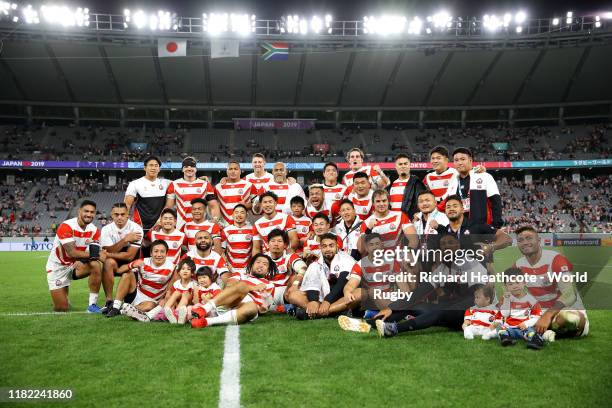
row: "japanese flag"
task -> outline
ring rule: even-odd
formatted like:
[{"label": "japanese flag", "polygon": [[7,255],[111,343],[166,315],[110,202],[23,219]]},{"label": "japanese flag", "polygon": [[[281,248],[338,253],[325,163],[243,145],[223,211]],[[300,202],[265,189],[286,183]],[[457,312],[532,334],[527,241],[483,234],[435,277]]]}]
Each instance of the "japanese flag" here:
[{"label": "japanese flag", "polygon": [[186,56],[186,50],[187,46],[186,44],[186,40],[182,40],[169,38],[159,38],[158,41],[158,57],[177,57]]}]

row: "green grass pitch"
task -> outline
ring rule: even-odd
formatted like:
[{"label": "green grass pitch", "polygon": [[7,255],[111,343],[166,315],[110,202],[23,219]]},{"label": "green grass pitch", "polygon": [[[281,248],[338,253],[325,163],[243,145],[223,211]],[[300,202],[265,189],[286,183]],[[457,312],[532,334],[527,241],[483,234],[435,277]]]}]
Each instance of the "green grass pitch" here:
[{"label": "green grass pitch", "polygon": [[[589,310],[591,334],[584,339],[556,341],[537,353],[519,345],[502,349],[496,341],[464,340],[461,334],[438,328],[382,340],[373,335],[342,332],[334,319],[305,322],[295,321],[286,316],[262,316],[253,323],[240,327],[241,405],[245,407],[334,407],[377,406],[454,407],[609,406],[612,380],[612,310]],[[164,324],[139,324],[124,317],[106,319],[98,315],[80,314],[17,316],[10,313],[51,311],[51,305],[44,272],[45,253],[1,253],[0,258],[0,334],[2,349],[0,356],[0,387],[39,388],[72,388],[75,399],[65,403],[43,403],[38,406],[105,407],[155,406],[168,407],[218,406],[225,328],[215,327],[198,330]],[[589,290],[586,298],[606,296],[611,303],[612,273],[609,248],[571,248],[564,251],[578,270],[588,270],[597,282]],[[87,300],[86,281],[77,281],[71,286],[71,301],[76,311],[85,311]],[[515,248],[496,253],[496,270],[502,270],[518,257]]]}]

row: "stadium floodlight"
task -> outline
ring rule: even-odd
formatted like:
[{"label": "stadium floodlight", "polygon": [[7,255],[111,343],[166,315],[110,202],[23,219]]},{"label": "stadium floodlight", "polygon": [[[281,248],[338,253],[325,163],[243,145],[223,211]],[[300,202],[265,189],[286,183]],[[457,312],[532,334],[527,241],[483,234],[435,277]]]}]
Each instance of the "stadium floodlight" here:
[{"label": "stadium floodlight", "polygon": [[486,14],[483,18],[483,26],[490,31],[497,31],[503,25],[503,21],[498,17],[495,15],[490,15]]},{"label": "stadium floodlight", "polygon": [[229,23],[229,17],[228,13],[210,13],[208,16],[208,21],[207,30],[210,35],[214,36],[228,31]]},{"label": "stadium floodlight", "polygon": [[512,19],[512,15],[509,13],[505,13],[503,19],[503,25],[504,27],[508,27]]},{"label": "stadium floodlight", "polygon": [[172,14],[168,11],[160,10],[158,10],[157,15],[158,25],[158,29],[161,30],[170,30],[172,27],[173,18]]},{"label": "stadium floodlight", "polygon": [[449,28],[452,24],[452,17],[446,10],[442,10],[437,13],[433,15],[431,20],[433,23],[435,28]]},{"label": "stadium floodlight", "polygon": [[39,16],[38,12],[34,9],[33,9],[31,5],[28,5],[22,9],[22,12],[24,19],[27,24],[39,24],[40,22]]},{"label": "stadium floodlight", "polygon": [[307,20],[303,19],[300,19],[299,22],[299,30],[300,34],[304,35],[308,34],[308,24]]},{"label": "stadium floodlight", "polygon": [[320,17],[319,17],[315,15],[311,18],[310,23],[310,28],[315,34],[319,34],[323,26],[323,22]]},{"label": "stadium floodlight", "polygon": [[295,33],[296,34],[300,32],[300,20],[299,15],[288,15],[286,19],[286,29],[289,34]]},{"label": "stadium floodlight", "polygon": [[410,22],[408,26],[408,33],[411,34],[419,35],[421,32],[423,25],[422,21],[419,17],[415,16]]},{"label": "stadium floodlight", "polygon": [[4,15],[8,15],[11,8],[11,7],[10,3],[4,1],[0,1],[0,12],[4,14]]},{"label": "stadium floodlight", "polygon": [[143,10],[138,10],[133,14],[132,18],[137,29],[141,29],[147,25],[147,17]]},{"label": "stadium floodlight", "polygon": [[553,26],[555,26],[559,25],[559,18],[553,18],[552,22]]},{"label": "stadium floodlight", "polygon": [[383,15],[378,17],[370,16],[363,19],[364,27],[364,33],[377,34],[384,36],[395,34],[399,34],[405,31],[406,22],[407,20],[405,16],[395,15]]},{"label": "stadium floodlight", "polygon": [[238,34],[242,36],[248,36],[251,31],[251,21],[249,15],[245,13],[243,14],[236,14],[232,13],[230,16],[230,23],[231,31]]},{"label": "stadium floodlight", "polygon": [[329,14],[328,13],[325,17],[325,26],[327,29],[328,34],[331,34],[332,32],[332,23],[333,19],[331,15]]},{"label": "stadium floodlight", "polygon": [[568,11],[566,15],[566,24],[572,24],[573,18],[573,13],[572,11]]},{"label": "stadium floodlight", "polygon": [[16,23],[19,21],[19,17],[18,16],[14,16],[12,20],[15,24]]},{"label": "stadium floodlight", "polygon": [[521,34],[523,30],[522,26],[517,26],[516,29],[516,33],[520,34],[520,32]]},{"label": "stadium floodlight", "polygon": [[428,26],[426,29],[426,33],[429,34],[433,33],[432,32],[430,28]]},{"label": "stadium floodlight", "polygon": [[522,11],[517,12],[515,16],[515,22],[518,24],[522,24],[526,19],[526,14],[525,12],[521,10]]},{"label": "stadium floodlight", "polygon": [[612,12],[607,12],[603,14],[603,18],[606,19],[612,19]]}]

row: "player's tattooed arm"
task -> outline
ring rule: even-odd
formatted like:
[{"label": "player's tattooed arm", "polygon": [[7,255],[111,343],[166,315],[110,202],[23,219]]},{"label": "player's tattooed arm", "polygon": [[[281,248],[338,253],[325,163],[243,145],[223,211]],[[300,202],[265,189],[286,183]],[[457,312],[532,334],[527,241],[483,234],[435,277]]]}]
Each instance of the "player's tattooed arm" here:
[{"label": "player's tattooed arm", "polygon": [[82,251],[77,249],[74,241],[73,242],[69,242],[65,244],[62,244],[62,247],[66,253],[70,258],[76,259],[85,260],[90,258],[90,255],[88,251]]}]

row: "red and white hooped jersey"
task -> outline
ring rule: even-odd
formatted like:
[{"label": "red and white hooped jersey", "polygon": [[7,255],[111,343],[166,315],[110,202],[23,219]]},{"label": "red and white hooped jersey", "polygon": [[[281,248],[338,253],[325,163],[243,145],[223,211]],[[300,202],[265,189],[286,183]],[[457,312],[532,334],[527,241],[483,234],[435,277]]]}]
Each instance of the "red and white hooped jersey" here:
[{"label": "red and white hooped jersey", "polygon": [[203,230],[209,232],[213,240],[220,238],[221,234],[221,229],[219,225],[211,221],[205,220],[200,223],[195,223],[193,220],[186,223],[183,227],[183,231],[185,234],[188,247],[189,251],[196,251],[196,242],[195,237],[198,232]]},{"label": "red and white hooped jersey", "polygon": [[391,280],[387,277],[401,272],[400,265],[397,261],[385,262],[381,266],[376,266],[368,257],[364,257],[359,262],[362,271],[364,282],[368,288],[372,288],[379,289],[383,291],[387,291],[391,290]]},{"label": "red and white hooped jersey", "polygon": [[364,197],[359,197],[356,193],[352,191],[348,194],[347,198],[353,203],[357,216],[361,221],[365,221],[372,213],[373,201],[373,192],[371,189],[368,194]]},{"label": "red and white hooped jersey", "polygon": [[259,278],[255,277],[255,276],[237,273],[232,273],[229,280],[234,280],[238,281],[245,282],[250,286],[256,286],[262,284],[266,285],[265,289],[260,291],[250,291],[249,294],[253,300],[258,306],[262,307],[267,305],[267,303],[271,303],[271,300],[266,300],[266,298],[273,296],[275,285],[270,281],[264,278]]},{"label": "red and white hooped jersey", "polygon": [[[321,252],[320,243],[316,236],[311,239],[308,239],[304,247],[304,252],[308,251],[309,253],[318,257],[321,256]],[[343,250],[343,241],[340,236],[336,235],[337,247],[338,245],[338,250]]]},{"label": "red and white hooped jersey", "polygon": [[[553,306],[561,295],[556,279],[551,280],[550,277],[554,274],[566,275],[571,273],[573,266],[567,258],[560,254],[552,250],[543,250],[540,258],[535,265],[531,265],[524,256],[518,259],[515,264],[524,274],[536,276],[537,280],[534,282],[528,280],[526,284],[529,292],[540,304],[544,311]],[[565,305],[577,310],[585,310],[579,295],[576,292],[577,300],[574,305]]]},{"label": "red and white hooped jersey", "polygon": [[401,207],[402,205],[405,188],[409,180],[404,180],[396,179],[391,185],[389,197],[391,211],[401,211]]},{"label": "red and white hooped jersey", "polygon": [[254,223],[254,227],[257,233],[255,239],[263,241],[262,249],[264,252],[268,250],[268,235],[272,230],[277,229],[288,232],[295,230],[295,220],[289,215],[281,213],[278,213],[270,220],[264,217],[262,217]]},{"label": "red and white hooped jersey", "polygon": [[274,178],[272,174],[266,171],[265,171],[261,177],[256,176],[254,172],[249,174],[244,177],[244,180],[248,181],[250,183],[255,186],[255,188],[259,191],[262,185],[266,183],[273,182]]},{"label": "red and white hooped jersey", "polygon": [[[164,263],[159,266],[155,265],[152,258],[145,258],[142,265],[138,268],[140,277],[137,284],[138,291],[152,299],[159,300],[164,294],[172,275],[175,266],[168,257],[167,257]],[[134,263],[139,261],[133,261],[127,266],[131,269],[134,268]]]},{"label": "red and white hooped jersey", "polygon": [[[295,222],[297,235],[299,240],[303,242],[305,238],[307,238],[311,229],[312,221],[310,218],[305,215],[300,216],[302,217],[297,218],[293,216]],[[301,248],[298,252],[302,252]]]},{"label": "red and white hooped jersey", "polygon": [[533,326],[542,315],[541,305],[537,301],[531,294],[527,293],[525,295],[519,298],[511,294],[508,296],[504,296],[503,300],[499,308],[499,310],[504,319],[504,323],[511,327],[515,327],[523,323],[528,327]]},{"label": "red and white hooped jersey", "polygon": [[198,294],[200,301],[201,302],[202,302],[203,296],[210,296],[210,298],[214,298],[215,296],[221,292],[221,288],[217,283],[213,282],[208,288],[205,288],[201,286],[196,284],[195,288],[197,288]]},{"label": "red and white hooped jersey", "polygon": [[469,320],[472,325],[487,327],[491,326],[495,321],[501,319],[501,316],[498,309],[493,304],[488,306],[484,307],[473,306],[465,311],[464,320]]},{"label": "red and white hooped jersey", "polygon": [[306,216],[312,219],[316,214],[321,213],[325,214],[331,222],[332,221],[332,217],[335,213],[336,212],[332,212],[332,207],[328,207],[326,204],[325,200],[324,200],[320,209],[317,209],[312,205],[308,202],[307,201],[305,212]]},{"label": "red and white hooped jersey", "polygon": [[228,262],[232,267],[233,271],[243,273],[251,257],[254,236],[257,235],[253,225],[247,224],[241,227],[233,225],[230,225],[224,228],[221,233],[222,246],[225,250]]},{"label": "red and white hooped jersey", "polygon": [[364,235],[367,229],[367,225],[374,221],[371,231],[380,234],[383,242],[384,249],[392,249],[397,246],[401,238],[404,229],[412,224],[405,213],[398,211],[391,211],[384,217],[378,218],[375,213],[373,214],[361,224],[361,231]]},{"label": "red and white hooped jersey", "polygon": [[174,199],[178,217],[177,222],[177,228],[180,230],[185,223],[192,220],[191,207],[191,200],[198,198],[209,198],[214,197],[215,192],[213,186],[207,181],[199,179],[190,182],[181,178],[171,182],[166,192],[166,197],[170,199]]},{"label": "red and white hooped jersey", "polygon": [[182,285],[181,279],[177,279],[173,284],[172,287],[174,291],[177,291],[181,293],[192,293],[193,290],[196,285],[196,282],[192,280],[186,285]]},{"label": "red and white hooped jersey", "polygon": [[181,256],[181,246],[185,244],[186,242],[185,234],[176,229],[169,233],[168,233],[163,230],[155,231],[150,229],[149,233],[150,241],[161,240],[165,241],[168,246],[168,250],[166,256],[169,261],[176,265],[179,261]]},{"label": "red and white hooped jersey", "polygon": [[323,184],[325,204],[326,208],[332,208],[332,206],[335,202],[339,202],[344,197],[346,192],[347,186],[339,183],[334,186],[328,186]]},{"label": "red and white hooped jersey", "polygon": [[303,262],[301,258],[295,253],[290,253],[284,252],[282,256],[278,258],[274,258],[271,253],[267,252],[265,254],[271,257],[277,265],[278,273],[271,281],[275,286],[286,286],[290,275],[296,272],[294,265],[298,262]]},{"label": "red and white hooped jersey", "polygon": [[370,180],[370,183],[374,184],[378,179],[381,175],[370,165],[366,165],[355,171],[353,170],[348,171],[343,177],[342,183],[348,187],[353,184],[353,178],[355,174],[359,172],[363,172],[367,174]]},{"label": "red and white hooped jersey", "polygon": [[270,181],[262,184],[259,188],[259,194],[262,194],[263,192],[270,191],[276,194],[278,198],[276,209],[278,213],[282,213],[291,214],[290,201],[293,197],[298,196],[303,198],[306,203],[306,198],[303,189],[299,184],[277,183],[273,180]]},{"label": "red and white hooped jersey", "polygon": [[449,167],[443,172],[439,174],[434,171],[427,174],[423,181],[426,186],[434,195],[440,211],[444,212],[445,205],[445,201],[450,195],[454,195],[456,193],[458,185],[458,178],[459,174],[457,170]]},{"label": "red and white hooped jersey", "polygon": [[193,260],[196,265],[196,270],[203,266],[207,266],[211,268],[212,272],[218,276],[220,281],[220,276],[228,271],[224,258],[215,251],[211,250],[209,255],[205,256],[200,256],[197,250],[195,251],[189,251],[187,256]]},{"label": "red and white hooped jersey", "polygon": [[74,242],[76,249],[80,251],[84,251],[88,249],[88,245],[95,242],[99,242],[100,238],[100,230],[92,223],[86,225],[85,228],[81,228],[78,223],[76,216],[61,223],[57,230],[51,251],[48,258],[46,270],[48,272],[60,265],[66,266],[74,264],[77,260],[69,257],[62,246],[69,243]]},{"label": "red and white hooped jersey", "polygon": [[258,189],[248,181],[244,180],[242,180],[235,182],[227,182],[224,184],[218,183],[215,188],[215,191],[223,217],[227,223],[232,223],[232,218],[233,210],[236,205],[241,202],[251,202],[258,194]]}]

